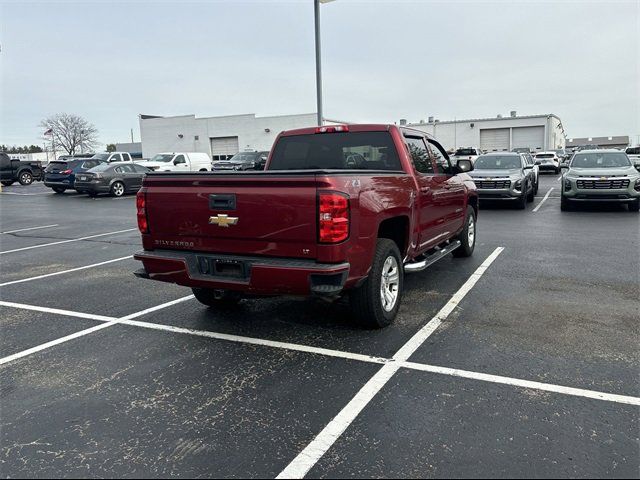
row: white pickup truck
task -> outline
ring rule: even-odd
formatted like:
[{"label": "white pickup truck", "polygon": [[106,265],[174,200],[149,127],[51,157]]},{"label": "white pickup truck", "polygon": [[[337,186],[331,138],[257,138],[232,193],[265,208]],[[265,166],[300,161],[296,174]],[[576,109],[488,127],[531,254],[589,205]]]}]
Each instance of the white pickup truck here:
[{"label": "white pickup truck", "polygon": [[212,167],[212,163],[211,159],[207,153],[195,152],[172,152],[168,153],[159,153],[147,161],[135,162],[154,171],[189,172],[195,172],[210,171]]},{"label": "white pickup truck", "polygon": [[459,160],[470,160],[474,164],[478,156],[482,154],[480,150],[474,147],[459,147],[455,152],[452,157],[454,164]]}]

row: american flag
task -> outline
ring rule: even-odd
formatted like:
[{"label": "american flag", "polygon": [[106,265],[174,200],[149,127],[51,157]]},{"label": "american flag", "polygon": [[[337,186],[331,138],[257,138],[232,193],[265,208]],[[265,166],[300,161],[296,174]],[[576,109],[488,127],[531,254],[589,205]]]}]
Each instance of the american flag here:
[{"label": "american flag", "polygon": [[53,132],[51,128],[47,129],[44,133],[45,136],[48,136],[53,134]]}]

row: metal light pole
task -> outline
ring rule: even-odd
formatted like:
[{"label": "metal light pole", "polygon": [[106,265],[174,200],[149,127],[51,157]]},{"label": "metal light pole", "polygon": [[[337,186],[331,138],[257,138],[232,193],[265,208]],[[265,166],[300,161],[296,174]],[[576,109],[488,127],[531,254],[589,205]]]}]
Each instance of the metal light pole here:
[{"label": "metal light pole", "polygon": [[316,65],[316,79],[317,101],[317,122],[319,126],[323,126],[323,113],[322,90],[321,52],[320,20],[320,3],[328,3],[335,0],[314,0],[315,33],[315,43]]}]

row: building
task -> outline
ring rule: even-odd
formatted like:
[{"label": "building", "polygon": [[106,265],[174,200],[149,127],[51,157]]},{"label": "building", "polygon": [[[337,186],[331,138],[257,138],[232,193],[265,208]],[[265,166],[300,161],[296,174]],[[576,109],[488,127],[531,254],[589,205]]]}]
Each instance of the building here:
[{"label": "building", "polygon": [[120,152],[126,152],[130,153],[133,158],[142,158],[142,146],[141,142],[131,142],[127,143],[115,143],[115,151]]},{"label": "building", "polygon": [[204,152],[210,154],[213,160],[225,159],[241,151],[270,150],[277,135],[284,130],[312,126],[317,122],[315,113],[306,114],[258,117],[254,114],[196,118],[194,115],[164,117],[160,116],[140,115],[139,119],[143,158],[149,158],[158,153],[178,151],[193,152]]},{"label": "building", "polygon": [[408,124],[402,119],[400,123],[429,133],[438,139],[448,151],[460,147],[473,147],[488,151],[507,151],[519,147],[529,147],[537,151],[564,148],[566,139],[564,129],[559,117],[553,114],[518,116],[516,112],[512,111],[509,117],[498,116],[494,118],[488,118],[448,121],[438,121],[429,116],[429,121],[415,124]]},{"label": "building", "polygon": [[567,148],[573,148],[584,145],[596,145],[600,148],[613,148],[626,149],[630,144],[630,136],[610,136],[608,137],[595,137],[573,138],[568,138],[566,145]]}]

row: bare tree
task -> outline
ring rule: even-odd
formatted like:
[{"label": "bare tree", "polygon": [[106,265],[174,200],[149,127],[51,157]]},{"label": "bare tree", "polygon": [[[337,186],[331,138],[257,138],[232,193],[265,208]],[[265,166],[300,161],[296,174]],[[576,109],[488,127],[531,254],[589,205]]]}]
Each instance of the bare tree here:
[{"label": "bare tree", "polygon": [[52,140],[54,147],[62,149],[69,155],[73,155],[82,151],[90,151],[99,145],[98,138],[98,131],[95,126],[82,117],[72,114],[61,113],[47,118],[41,121],[40,126],[45,129],[45,135],[49,136]]}]

